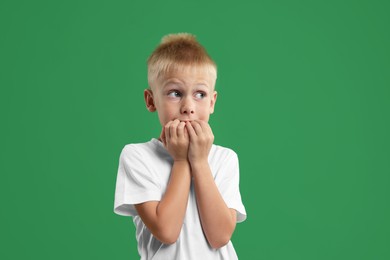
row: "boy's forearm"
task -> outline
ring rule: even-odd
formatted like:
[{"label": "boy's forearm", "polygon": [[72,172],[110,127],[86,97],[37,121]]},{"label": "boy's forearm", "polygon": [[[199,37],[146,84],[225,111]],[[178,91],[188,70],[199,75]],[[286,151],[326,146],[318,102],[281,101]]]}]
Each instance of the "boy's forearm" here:
[{"label": "boy's forearm", "polygon": [[166,244],[170,244],[175,243],[180,234],[186,210],[191,181],[190,168],[189,163],[185,161],[181,161],[179,162],[174,162],[172,168],[170,178],[165,193],[160,201],[151,201],[136,205],[135,206],[144,223],[155,237],[163,243]]},{"label": "boy's forearm", "polygon": [[169,182],[165,193],[162,199],[158,205],[156,211],[157,216],[159,225],[162,231],[166,233],[169,237],[177,238],[179,236],[186,211],[191,181],[190,168],[188,161],[181,161],[179,162],[174,162],[172,168]]},{"label": "boy's forearm", "polygon": [[191,163],[191,167],[198,208],[204,232],[208,241],[213,248],[219,248],[228,243],[234,231],[236,223],[235,212],[232,214],[233,210],[229,209],[225,203],[214,181],[208,162],[206,160],[205,162]]}]

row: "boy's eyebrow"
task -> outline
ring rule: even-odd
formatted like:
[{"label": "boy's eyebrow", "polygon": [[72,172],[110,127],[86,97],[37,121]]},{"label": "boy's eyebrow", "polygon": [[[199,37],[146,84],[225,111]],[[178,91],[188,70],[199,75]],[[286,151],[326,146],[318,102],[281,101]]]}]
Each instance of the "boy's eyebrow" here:
[{"label": "boy's eyebrow", "polygon": [[167,80],[169,81],[164,82],[162,86],[162,89],[165,89],[171,86],[177,87],[180,88],[182,87],[182,83],[181,83],[177,81]]}]

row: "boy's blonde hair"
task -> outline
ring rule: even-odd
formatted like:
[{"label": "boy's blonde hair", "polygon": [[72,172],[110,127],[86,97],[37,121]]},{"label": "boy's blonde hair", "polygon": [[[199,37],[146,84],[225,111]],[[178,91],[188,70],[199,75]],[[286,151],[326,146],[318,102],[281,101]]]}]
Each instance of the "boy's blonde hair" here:
[{"label": "boy's blonde hair", "polygon": [[215,63],[208,54],[204,47],[197,41],[194,35],[187,33],[179,33],[177,34],[170,34],[163,37],[160,43],[151,55],[147,61],[148,69],[148,82],[150,87],[152,87],[156,81],[156,80],[170,72],[181,71],[191,68],[192,69],[200,69],[211,75],[216,81],[217,75],[217,67]]}]

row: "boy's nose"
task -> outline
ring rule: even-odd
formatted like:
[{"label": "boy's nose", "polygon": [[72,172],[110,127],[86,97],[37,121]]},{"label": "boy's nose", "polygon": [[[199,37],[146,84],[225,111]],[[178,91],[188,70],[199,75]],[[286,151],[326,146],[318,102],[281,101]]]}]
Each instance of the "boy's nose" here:
[{"label": "boy's nose", "polygon": [[181,108],[181,113],[184,114],[191,115],[189,114],[194,114],[195,110],[194,112],[194,106],[192,101],[187,98],[183,100]]}]

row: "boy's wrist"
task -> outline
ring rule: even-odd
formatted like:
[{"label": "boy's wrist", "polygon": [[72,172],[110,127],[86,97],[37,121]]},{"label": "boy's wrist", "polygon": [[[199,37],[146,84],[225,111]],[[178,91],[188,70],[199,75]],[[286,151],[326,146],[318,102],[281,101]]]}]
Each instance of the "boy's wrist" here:
[{"label": "boy's wrist", "polygon": [[192,171],[196,171],[201,170],[205,167],[208,167],[209,166],[208,159],[200,159],[198,160],[194,160],[190,161],[190,163]]},{"label": "boy's wrist", "polygon": [[187,159],[174,159],[173,162],[174,164],[186,166],[191,164],[189,162]]}]

